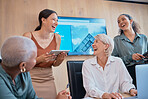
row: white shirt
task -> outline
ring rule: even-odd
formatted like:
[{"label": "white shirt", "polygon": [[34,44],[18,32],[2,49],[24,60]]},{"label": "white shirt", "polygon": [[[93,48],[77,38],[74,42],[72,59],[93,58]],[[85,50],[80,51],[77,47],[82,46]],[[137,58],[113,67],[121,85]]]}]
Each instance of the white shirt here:
[{"label": "white shirt", "polygon": [[102,98],[102,96],[105,92],[110,93],[115,92],[119,92],[119,89],[121,92],[125,92],[129,93],[129,91],[131,88],[135,88],[135,87],[132,83],[132,79],[127,70],[123,62],[120,58],[112,56],[109,56],[106,64],[104,70],[103,69],[97,62],[97,58],[95,55],[95,57],[84,61],[82,69],[83,81],[83,85],[86,91],[86,96],[84,97],[95,97]]}]

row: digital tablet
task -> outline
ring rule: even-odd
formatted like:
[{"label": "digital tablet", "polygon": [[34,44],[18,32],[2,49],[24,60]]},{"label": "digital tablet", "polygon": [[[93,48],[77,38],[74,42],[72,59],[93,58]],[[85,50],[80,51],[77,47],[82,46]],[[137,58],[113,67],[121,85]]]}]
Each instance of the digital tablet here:
[{"label": "digital tablet", "polygon": [[71,50],[52,50],[48,53],[50,54],[54,54],[57,55],[61,53],[61,52],[65,52],[66,54]]},{"label": "digital tablet", "polygon": [[143,56],[147,57],[148,55],[148,51],[144,53]]},{"label": "digital tablet", "polygon": [[143,54],[143,56],[146,58],[144,59],[148,59],[148,51]]}]

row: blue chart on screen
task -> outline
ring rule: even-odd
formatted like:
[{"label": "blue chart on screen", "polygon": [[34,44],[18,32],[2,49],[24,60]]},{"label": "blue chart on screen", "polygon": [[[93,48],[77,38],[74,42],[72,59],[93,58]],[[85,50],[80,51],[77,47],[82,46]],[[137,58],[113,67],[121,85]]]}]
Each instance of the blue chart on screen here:
[{"label": "blue chart on screen", "polygon": [[104,19],[94,18],[87,18],[69,17],[59,17],[58,21],[59,25],[57,27],[55,32],[59,34],[61,37],[61,43],[60,50],[69,50],[71,51],[67,54],[70,55],[91,55],[93,54],[93,50],[92,45],[95,39],[93,38],[98,34],[106,34],[106,28],[105,21]]}]

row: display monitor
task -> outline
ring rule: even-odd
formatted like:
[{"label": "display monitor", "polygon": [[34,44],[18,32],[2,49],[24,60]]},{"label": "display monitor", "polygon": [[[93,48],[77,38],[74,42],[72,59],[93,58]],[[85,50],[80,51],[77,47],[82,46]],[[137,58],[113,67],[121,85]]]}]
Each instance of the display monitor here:
[{"label": "display monitor", "polygon": [[91,18],[73,17],[67,17],[59,16],[58,19],[58,25],[55,31],[57,33],[61,36],[61,43],[60,50],[69,50],[71,51],[67,54],[70,55],[91,55],[93,54],[93,50],[92,45],[94,41],[94,36],[96,36],[98,34],[107,34],[106,29],[105,19],[95,18]]}]

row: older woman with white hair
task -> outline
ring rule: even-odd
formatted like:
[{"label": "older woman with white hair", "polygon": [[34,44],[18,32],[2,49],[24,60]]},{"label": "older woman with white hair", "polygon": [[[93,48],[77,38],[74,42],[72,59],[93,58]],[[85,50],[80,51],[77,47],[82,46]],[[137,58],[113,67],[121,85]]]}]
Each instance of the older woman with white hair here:
[{"label": "older woman with white hair", "polygon": [[95,57],[90,59],[85,60],[83,64],[82,70],[83,80],[83,85],[86,91],[86,93],[85,97],[89,97],[106,98],[110,98],[108,99],[116,98],[120,98],[124,97],[119,93],[119,90],[124,93],[129,93],[134,96],[137,94],[137,91],[132,83],[132,79],[129,74],[124,64],[120,58],[112,56],[111,55],[112,52],[114,47],[114,43],[112,39],[108,36],[104,34],[97,34],[99,35],[95,36],[95,40],[93,44],[92,45],[94,52]]},{"label": "older woman with white hair", "polygon": [[37,50],[36,46],[35,46],[34,42],[29,39],[25,37],[18,36],[14,36],[7,39],[2,46],[1,51],[2,62],[0,65],[0,97],[3,99],[36,99],[37,97],[33,88],[29,72],[26,72],[33,68],[36,62]]},{"label": "older woman with white hair", "polygon": [[[39,98],[37,97],[32,85],[32,83],[30,75],[28,71],[30,71],[35,65],[36,64],[37,50],[36,46],[32,40],[26,37],[18,36],[14,36],[7,39],[2,46],[1,51],[1,53],[2,61],[0,65],[0,98],[3,99],[35,99]],[[71,97],[67,95],[68,93],[64,90],[58,94],[58,95],[56,99],[70,99]]]}]

